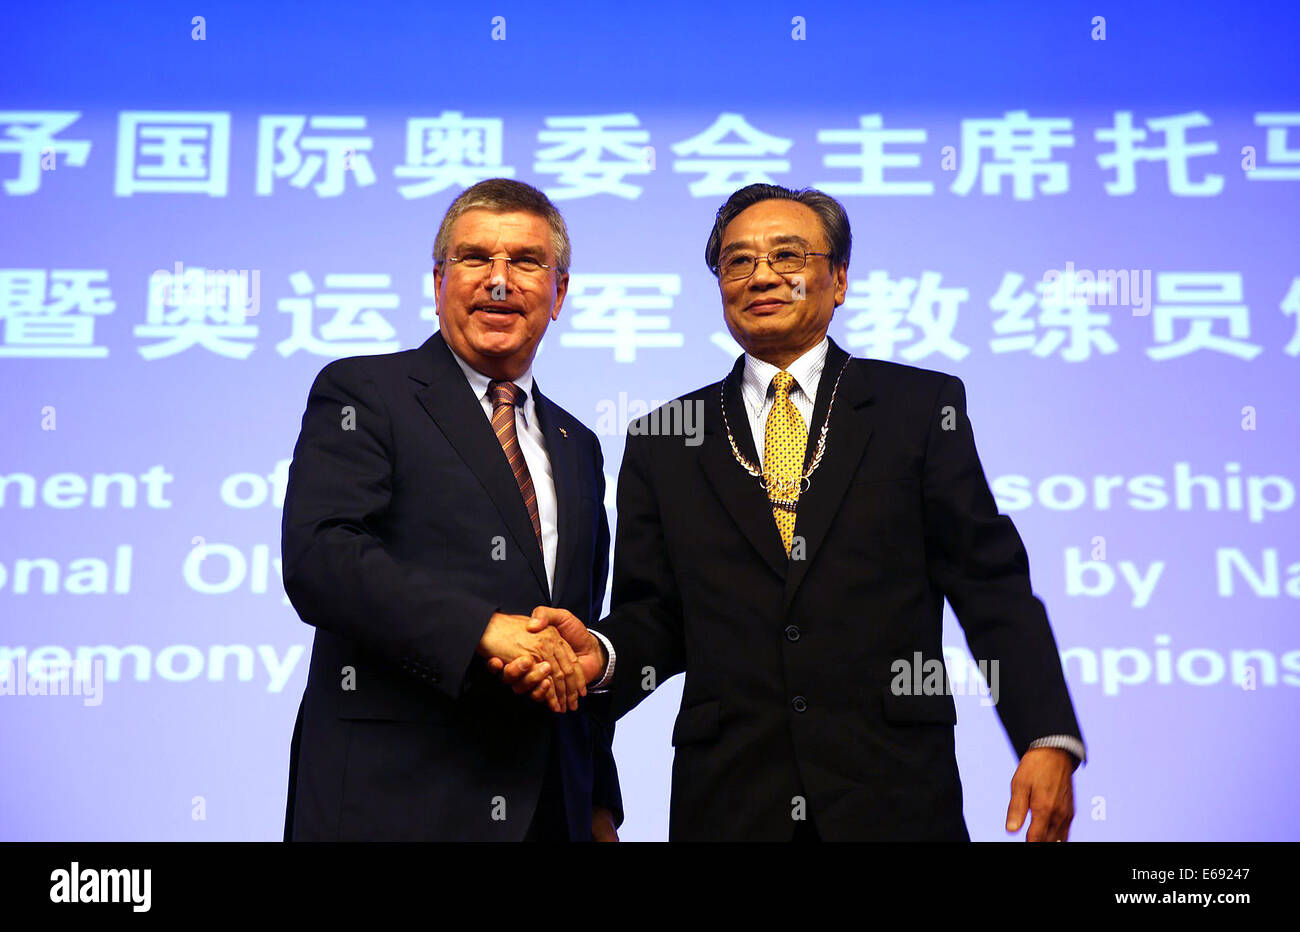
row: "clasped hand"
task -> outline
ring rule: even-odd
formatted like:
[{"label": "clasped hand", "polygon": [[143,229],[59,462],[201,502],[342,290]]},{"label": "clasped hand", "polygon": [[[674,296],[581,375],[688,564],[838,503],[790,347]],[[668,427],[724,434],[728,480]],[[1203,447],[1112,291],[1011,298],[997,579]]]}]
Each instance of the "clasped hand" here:
[{"label": "clasped hand", "polygon": [[577,709],[579,697],[586,695],[586,684],[599,677],[607,662],[599,641],[570,611],[539,605],[531,616],[494,614],[480,643],[479,653],[487,659],[489,669],[501,675],[502,680],[517,694],[529,694],[534,701],[545,702],[555,713]]}]

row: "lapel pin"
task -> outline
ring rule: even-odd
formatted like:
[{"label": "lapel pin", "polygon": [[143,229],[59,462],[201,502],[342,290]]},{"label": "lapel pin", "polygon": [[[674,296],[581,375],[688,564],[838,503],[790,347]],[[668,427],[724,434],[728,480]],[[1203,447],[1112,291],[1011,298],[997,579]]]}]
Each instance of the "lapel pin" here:
[{"label": "lapel pin", "polygon": [[559,431],[562,437],[567,438],[567,431],[562,427],[558,427]]}]

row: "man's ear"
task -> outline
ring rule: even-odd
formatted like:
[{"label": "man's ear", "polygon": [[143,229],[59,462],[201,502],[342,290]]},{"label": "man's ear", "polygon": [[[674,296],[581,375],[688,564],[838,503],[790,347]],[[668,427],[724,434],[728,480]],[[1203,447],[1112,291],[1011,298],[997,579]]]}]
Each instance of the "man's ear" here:
[{"label": "man's ear", "polygon": [[433,269],[433,287],[435,307],[435,316],[440,316],[439,309],[439,301],[444,274],[442,268],[436,263]]},{"label": "man's ear", "polygon": [[835,296],[835,306],[837,307],[843,304],[846,299],[847,289],[847,263],[842,263],[834,268]]},{"label": "man's ear", "polygon": [[555,302],[550,317],[552,321],[558,320],[562,304],[566,295],[569,282],[569,275],[567,272],[558,276],[557,281]]}]

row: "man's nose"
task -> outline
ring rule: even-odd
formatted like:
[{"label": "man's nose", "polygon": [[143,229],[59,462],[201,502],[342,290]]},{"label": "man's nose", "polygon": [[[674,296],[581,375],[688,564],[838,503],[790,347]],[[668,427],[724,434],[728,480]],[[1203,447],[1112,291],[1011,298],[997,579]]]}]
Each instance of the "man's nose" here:
[{"label": "man's nose", "polygon": [[494,296],[503,295],[509,288],[509,262],[503,258],[493,258],[485,284],[488,289],[493,292]]},{"label": "man's nose", "polygon": [[755,268],[749,280],[750,287],[765,288],[781,284],[784,280],[781,275],[773,271],[767,256],[759,256],[756,262]]}]

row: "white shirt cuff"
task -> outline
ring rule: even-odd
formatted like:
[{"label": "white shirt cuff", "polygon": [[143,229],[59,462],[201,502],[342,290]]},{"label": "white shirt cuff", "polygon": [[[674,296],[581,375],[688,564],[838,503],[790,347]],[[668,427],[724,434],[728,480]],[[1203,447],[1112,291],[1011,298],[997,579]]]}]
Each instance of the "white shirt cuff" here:
[{"label": "white shirt cuff", "polygon": [[599,639],[605,649],[607,657],[607,663],[603,674],[597,682],[588,685],[588,692],[597,694],[607,692],[614,673],[616,661],[616,652],[610,640],[599,632],[593,629],[589,629],[590,633]]},{"label": "white shirt cuff", "polygon": [[1036,740],[1030,743],[1029,749],[1044,747],[1051,747],[1065,750],[1072,754],[1081,763],[1086,762],[1086,750],[1081,740],[1069,735],[1051,735]]}]

